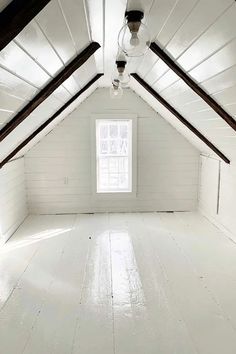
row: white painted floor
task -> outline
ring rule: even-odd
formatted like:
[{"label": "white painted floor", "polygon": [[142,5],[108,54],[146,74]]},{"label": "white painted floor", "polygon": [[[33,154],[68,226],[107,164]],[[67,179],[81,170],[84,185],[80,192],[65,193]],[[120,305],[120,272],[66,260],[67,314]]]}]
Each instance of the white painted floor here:
[{"label": "white painted floor", "polygon": [[167,354],[236,354],[236,245],[205,219],[196,213],[179,213],[171,214],[141,213],[139,214],[115,214],[48,216],[30,216],[0,252],[0,354]]}]

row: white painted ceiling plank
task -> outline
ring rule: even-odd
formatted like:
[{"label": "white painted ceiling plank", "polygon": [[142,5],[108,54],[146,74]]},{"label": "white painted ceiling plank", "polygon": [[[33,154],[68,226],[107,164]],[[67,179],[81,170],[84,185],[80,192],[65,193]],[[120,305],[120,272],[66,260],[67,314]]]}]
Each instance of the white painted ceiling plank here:
[{"label": "white painted ceiling plank", "polygon": [[0,129],[4,126],[6,122],[10,120],[13,116],[13,113],[11,111],[7,111],[3,109],[0,109]]},{"label": "white painted ceiling plank", "polygon": [[1,101],[0,109],[7,110],[13,112],[21,107],[24,103],[25,102],[24,99],[16,97],[17,96],[10,95],[5,92],[0,90],[0,103]]},{"label": "white painted ceiling plank", "polygon": [[37,23],[33,20],[25,27],[15,39],[16,44],[17,43],[39,63],[51,76],[55,76],[63,67],[63,62],[56,53]]},{"label": "white painted ceiling plank", "polygon": [[25,155],[27,151],[28,151],[46,136],[49,132],[53,130],[53,128],[57,125],[65,118],[72,113],[75,109],[95,91],[98,85],[96,82],[94,85],[93,85],[67,108],[67,109],[50,124],[40,133],[26,146],[17,154],[15,158]]},{"label": "white painted ceiling plank", "polygon": [[64,19],[62,12],[57,0],[52,0],[36,17],[35,19],[38,24],[45,35],[54,48],[56,52],[63,62],[65,64],[69,62],[76,54],[76,49],[73,42],[67,26]]},{"label": "white painted ceiling plank", "polygon": [[131,84],[131,88],[143,99],[157,112],[164,118],[176,129],[180,132],[183,133],[184,131],[184,136],[193,144],[201,151],[204,151],[211,154],[211,150],[191,132],[166,109],[153,97],[138,83],[133,79],[132,78]]},{"label": "white painted ceiling plank", "polygon": [[156,40],[164,49],[169,42],[184,22],[195,6],[199,0],[177,0],[174,7],[172,9],[162,28],[156,36]]},{"label": "white painted ceiling plank", "polygon": [[236,28],[235,24],[236,12],[236,8],[235,3],[204,33],[178,60],[178,64],[186,71],[188,71],[194,67],[198,65],[204,60],[219,50],[236,37]]},{"label": "white painted ceiling plank", "polygon": [[150,72],[157,61],[158,60],[156,55],[150,50],[149,50],[140,61],[140,63],[137,69],[137,73],[138,73],[144,78],[145,78],[147,74]]},{"label": "white painted ceiling plank", "polygon": [[85,11],[83,1],[79,0],[58,0],[60,6],[63,14],[73,42],[77,52],[78,53],[87,46],[91,39],[89,31],[86,20]]},{"label": "white painted ceiling plank", "polygon": [[85,86],[96,74],[97,72],[94,58],[93,56],[89,58],[84,65],[77,70],[75,71],[74,76],[76,79],[78,83],[79,81],[80,87],[81,87]]},{"label": "white painted ceiling plank", "polygon": [[145,79],[150,85],[154,85],[162,76],[169,71],[169,68],[160,58],[153,67],[148,73],[145,78]]},{"label": "white painted ceiling plank", "polygon": [[208,80],[213,77],[219,74],[219,73],[228,69],[236,64],[236,38],[235,40],[231,42],[225,46],[215,54],[206,60],[198,66],[189,72],[189,73],[196,81],[201,83],[202,82]]},{"label": "white painted ceiling plank", "polygon": [[97,69],[97,72],[101,72],[100,73],[104,72],[104,50],[105,28],[105,10],[104,5],[105,1],[103,0],[83,0],[86,8],[86,11],[88,26],[91,32],[91,34],[92,40],[97,42],[101,45],[101,49],[97,51],[94,55]]},{"label": "white painted ceiling plank", "polygon": [[209,28],[211,24],[215,22],[218,17],[230,6],[235,2],[232,0],[200,0],[195,7],[179,30],[177,32],[166,48],[167,50],[173,58],[177,58],[203,33]]},{"label": "white painted ceiling plank", "polygon": [[33,60],[18,46],[14,42],[10,42],[0,53],[0,65],[4,68],[20,77],[24,80],[30,83],[34,86],[38,88],[42,87],[48,82],[50,78],[48,74],[36,64],[34,60]]},{"label": "white painted ceiling plank", "polygon": [[[162,29],[171,13],[174,9],[176,4],[176,0],[157,0],[155,1],[154,1],[153,5],[147,19],[146,23],[151,34],[152,41],[153,40],[155,40],[159,33]],[[158,17],[158,22],[157,20]]]}]

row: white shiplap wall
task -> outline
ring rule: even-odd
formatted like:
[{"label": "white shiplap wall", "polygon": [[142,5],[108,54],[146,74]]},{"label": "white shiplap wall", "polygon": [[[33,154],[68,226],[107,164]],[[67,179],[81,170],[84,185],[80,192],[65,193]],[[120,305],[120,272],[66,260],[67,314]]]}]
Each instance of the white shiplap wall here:
[{"label": "white shiplap wall", "polygon": [[200,185],[199,183],[199,208],[202,213],[214,223],[228,233],[230,237],[236,240],[236,210],[235,206],[236,194],[236,166],[234,162],[229,165],[201,155]]},{"label": "white shiplap wall", "polygon": [[5,165],[0,171],[0,243],[3,243],[9,239],[9,238],[23,221],[28,214],[27,200],[26,195],[25,181],[24,170],[24,158],[22,158],[11,162]]},{"label": "white shiplap wall", "polygon": [[[31,213],[59,213],[113,211],[195,210],[197,202],[199,152],[160,116],[155,112],[139,97],[131,90],[127,89],[122,100],[110,100],[108,89],[97,89],[93,94],[65,119],[49,134],[26,154],[25,158],[26,174],[29,208]],[[92,194],[91,159],[91,135],[90,116],[95,113],[134,113],[138,115],[137,123],[138,129],[137,147],[138,151],[137,196],[132,198],[120,199],[117,195],[112,198],[96,199]]]}]

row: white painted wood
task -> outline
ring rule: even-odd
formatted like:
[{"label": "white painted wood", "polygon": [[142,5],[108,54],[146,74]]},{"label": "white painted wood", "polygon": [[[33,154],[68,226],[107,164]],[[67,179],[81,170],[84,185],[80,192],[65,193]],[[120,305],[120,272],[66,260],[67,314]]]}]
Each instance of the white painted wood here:
[{"label": "white painted wood", "polygon": [[[51,96],[50,96],[28,116],[26,120],[21,123],[12,133],[8,135],[6,139],[1,143],[0,158],[1,160],[8,155],[9,151],[11,151],[18,146],[20,142],[27,138],[36,129],[44,122],[54,114],[70,97],[64,97],[65,102],[61,103],[61,96],[63,96],[63,91],[56,94]],[[70,112],[71,112],[85,99],[97,88],[97,82],[84,93],[76,100],[54,121],[38,136],[34,139],[33,143],[38,141],[44,136]],[[30,146],[33,146],[31,141],[29,145],[24,148],[23,152],[21,151],[16,157],[23,156]],[[79,68],[76,73],[80,76],[81,72]],[[82,72],[82,80],[85,80],[85,77]],[[60,89],[64,90],[62,86],[60,86]],[[89,72],[88,75],[89,78]]]},{"label": "white painted wood", "polygon": [[56,354],[96,353],[113,354],[156,354],[157,348],[163,354],[177,353],[188,354],[223,354],[234,354],[236,345],[235,332],[236,316],[235,305],[235,292],[236,246],[227,237],[198,213],[140,213],[126,214],[111,214],[43,216],[30,216],[14,235],[0,250],[0,276],[1,284],[0,313],[0,332],[1,350],[5,353],[41,354],[42,352]]},{"label": "white painted wood", "polygon": [[[159,31],[156,40],[161,47],[199,84],[218,101],[221,106],[234,117],[235,113],[235,97],[234,93],[235,79],[235,28],[234,24],[235,2],[231,0],[227,1],[185,1],[179,0],[170,8],[171,2],[155,1],[147,21],[151,27]],[[138,69],[138,73],[142,77],[178,110],[189,121],[232,160],[235,156],[234,133],[224,122],[220,123],[217,119],[221,119],[213,111],[209,110],[203,101],[195,94],[160,60],[155,61],[152,54],[148,54],[146,58],[142,61]],[[141,94],[144,99],[159,109],[162,115],[195,144],[204,152],[206,152],[203,143],[199,145],[195,138],[175,121],[168,112],[153,101],[146,92],[131,82],[131,87]],[[163,15],[165,19],[160,32],[158,25],[163,22]]]},{"label": "white painted wood", "polygon": [[[85,10],[90,35],[92,39],[100,44],[102,49],[96,52],[94,56],[95,57],[96,67],[98,72],[104,72],[104,54],[105,26],[105,16],[104,1],[102,0],[86,0],[84,2],[86,10],[86,12]],[[123,1],[126,2],[126,0]]]},{"label": "white painted wood", "polygon": [[203,1],[205,0],[200,0],[192,10],[187,18],[168,45],[167,48],[168,52],[175,58],[179,57],[202,33],[204,33],[209,26],[216,21],[218,17],[226,11],[228,7],[234,3],[232,0],[223,0],[225,1],[217,0],[211,0]]},{"label": "white painted wood", "polygon": [[[87,22],[85,5],[84,1],[73,0],[67,1],[69,0],[57,0],[61,8],[62,12],[73,42],[77,52],[78,53],[87,46],[87,45],[91,40],[90,29]],[[79,21],[78,19],[79,16]]]},{"label": "white painted wood", "polygon": [[218,162],[209,158],[203,156],[201,159],[201,166],[199,186],[199,207],[200,211],[214,223],[219,227],[222,228],[229,233],[230,237],[236,240],[235,227],[236,227],[235,212],[236,175],[235,162],[228,166],[221,164],[220,169],[220,176],[219,203],[218,214],[217,211],[217,199],[212,197],[212,194],[215,194],[216,185],[216,181],[218,178],[218,172],[213,166],[217,166]]},{"label": "white painted wood", "polygon": [[8,70],[12,73],[26,81],[35,87],[39,88],[43,86],[48,82],[50,78],[43,69],[42,69],[19,47],[13,42],[11,42],[1,51],[0,56],[0,65],[4,68]]},{"label": "white painted wood", "polygon": [[24,220],[28,214],[28,209],[27,202],[25,181],[24,170],[24,157],[15,161],[9,163],[4,166],[0,171],[0,244],[6,242],[9,238]]},{"label": "white painted wood", "polygon": [[182,56],[178,59],[178,63],[187,71],[194,67],[212,54],[213,54],[227,43],[234,39],[236,35],[236,30],[234,25],[234,21],[236,14],[236,8],[234,3],[219,19],[219,20],[214,23]]},{"label": "white painted wood", "polygon": [[208,154],[212,154],[212,151],[198,138],[173,115],[152,96],[145,91],[145,89],[134,80],[132,80],[131,85],[131,86],[135,91],[137,93],[142,97],[143,97],[148,104],[157,112],[163,117],[173,126],[178,130],[178,132],[185,136],[188,140],[190,142],[200,151],[204,152]]},{"label": "white painted wood", "polygon": [[50,44],[43,32],[35,21],[33,20],[25,27],[15,39],[15,42],[19,45],[33,57],[50,75],[54,76],[57,72],[61,70],[63,63],[58,56],[53,48]]},{"label": "white painted wood", "polygon": [[[0,126],[4,126],[37,92],[69,62],[87,46],[92,39],[86,12],[85,1],[71,0],[52,0],[21,32],[8,46],[3,49],[0,56],[0,90],[1,94],[0,109]],[[58,109],[58,100],[62,103],[64,103],[91,79],[97,72],[94,58],[90,58],[90,60],[64,83],[47,101],[38,108],[37,112],[29,117],[28,122],[19,128],[10,139],[4,142],[3,149],[1,146],[1,158],[7,155],[39,125]],[[8,3],[4,0],[0,5],[1,9]],[[2,90],[4,93],[4,99],[2,99]],[[17,100],[22,98],[22,102]]]},{"label": "white painted wood", "polygon": [[219,182],[220,164],[218,160],[201,156],[201,170],[200,175],[199,198],[199,207],[205,209],[209,209],[215,216],[217,213],[218,200],[219,186]]},{"label": "white painted wood", "polygon": [[15,76],[6,70],[0,67],[1,79],[0,83],[1,87],[1,91],[2,90],[10,94],[20,98],[27,99],[31,97],[36,93],[37,89],[33,86],[19,78]]},{"label": "white painted wood", "polygon": [[[36,213],[61,213],[102,211],[165,210],[192,210],[196,207],[198,171],[198,152],[157,114],[136,95],[130,90],[125,90],[123,100],[111,100],[107,89],[98,89],[71,114],[37,145],[26,154],[26,174],[29,203],[31,212]],[[92,184],[91,169],[92,149],[90,125],[90,116],[95,113],[101,115],[130,115],[137,114],[137,159],[138,168],[137,179],[137,194],[135,198],[132,196],[121,199],[117,196],[110,197],[104,196],[98,199],[92,197]]]},{"label": "white painted wood", "polygon": [[[161,29],[157,35],[156,40],[164,47],[165,47],[178,31],[181,28],[185,21],[194,9],[197,4],[199,0],[179,0],[175,2],[175,3],[165,20],[165,21]],[[157,10],[157,14],[158,14],[159,10],[158,8]],[[165,3],[165,0],[161,2]]]},{"label": "white painted wood", "polygon": [[25,146],[16,156],[16,157],[20,157],[25,155],[28,150],[36,144],[45,136],[58,124],[69,114],[74,110],[85,100],[92,94],[97,87],[97,83],[93,85],[77,99],[66,109],[51,123],[40,133]]},{"label": "white painted wood", "polygon": [[[57,0],[53,0],[36,16],[35,20],[48,39],[53,45],[56,52],[63,62],[66,63],[76,54],[76,50],[66,23],[60,6]],[[57,29],[55,32],[55,27]]]}]

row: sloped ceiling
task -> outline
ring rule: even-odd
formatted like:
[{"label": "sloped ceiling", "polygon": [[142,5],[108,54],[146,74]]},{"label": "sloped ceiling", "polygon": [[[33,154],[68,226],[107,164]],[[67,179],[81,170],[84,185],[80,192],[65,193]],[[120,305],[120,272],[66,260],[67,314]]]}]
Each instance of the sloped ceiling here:
[{"label": "sloped ceiling", "polygon": [[[104,72],[105,76],[99,80],[99,86],[109,86],[117,52],[117,38],[119,30],[124,22],[124,13],[126,9],[142,9],[145,13],[145,22],[150,30],[152,38],[162,48],[207,92],[234,117],[236,116],[236,2],[231,0],[75,0],[52,0],[39,14],[0,54],[0,123],[2,127],[53,77],[92,40],[99,42],[101,47],[89,61],[79,69],[1,143],[0,156],[1,160],[71,97],[94,76],[96,72]],[[136,72],[171,104],[230,159],[236,160],[236,133],[201,99],[174,73],[170,70],[165,63],[149,50],[143,58],[129,60],[128,67],[131,72]],[[137,93],[203,152],[214,155],[211,151],[179,122],[132,78],[130,86]],[[21,152],[22,155],[40,138],[50,130],[52,126],[47,129]],[[96,83],[88,92],[75,102],[78,104],[96,88]],[[8,0],[0,0],[0,10],[10,2]],[[68,113],[69,109],[53,123],[57,123]]]}]

